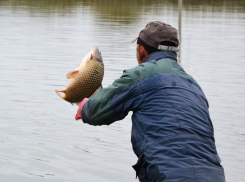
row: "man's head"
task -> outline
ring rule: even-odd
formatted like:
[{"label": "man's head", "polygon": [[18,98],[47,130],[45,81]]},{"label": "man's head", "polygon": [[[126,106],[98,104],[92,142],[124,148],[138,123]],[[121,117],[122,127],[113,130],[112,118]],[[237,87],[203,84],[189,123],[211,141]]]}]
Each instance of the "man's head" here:
[{"label": "man's head", "polygon": [[176,56],[179,49],[178,47],[179,43],[177,32],[177,30],[169,25],[162,22],[156,21],[155,22],[151,22],[147,24],[145,28],[140,32],[138,37],[134,40],[131,42],[133,42],[137,40],[137,51],[136,56],[139,64],[141,64],[147,56],[154,52],[160,51],[162,50],[166,50],[175,52]]}]

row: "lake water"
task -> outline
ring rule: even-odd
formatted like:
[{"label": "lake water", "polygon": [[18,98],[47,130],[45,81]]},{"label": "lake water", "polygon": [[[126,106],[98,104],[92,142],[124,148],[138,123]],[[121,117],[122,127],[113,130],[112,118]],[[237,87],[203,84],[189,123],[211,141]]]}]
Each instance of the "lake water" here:
[{"label": "lake water", "polygon": [[120,182],[135,182],[135,173],[131,166],[135,163],[137,159],[132,150],[130,141],[131,125],[131,114],[123,120],[108,126],[96,127],[84,125],[82,121],[75,121],[77,106],[73,106],[59,98],[53,90],[58,89],[65,89],[68,81],[65,77],[67,73],[75,68],[82,59],[94,46],[98,46],[103,56],[105,67],[103,86],[106,87],[121,75],[123,70],[136,66],[136,44],[130,43],[149,21],[159,20],[170,24],[178,29],[181,42],[181,51],[178,57],[180,65],[199,82],[209,101],[211,118],[214,126],[217,149],[222,161],[227,181],[235,182],[241,182],[245,180],[245,64],[245,0],[237,0],[191,0],[139,1],[121,0],[117,1],[103,0],[94,1],[84,0],[44,0],[40,1],[28,0],[0,0],[0,169],[0,182],[79,182],[83,181]]}]

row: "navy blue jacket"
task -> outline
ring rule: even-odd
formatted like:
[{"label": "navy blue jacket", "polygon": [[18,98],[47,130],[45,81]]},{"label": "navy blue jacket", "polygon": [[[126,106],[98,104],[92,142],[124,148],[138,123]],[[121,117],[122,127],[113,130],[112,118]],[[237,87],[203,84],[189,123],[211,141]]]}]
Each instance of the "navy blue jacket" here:
[{"label": "navy blue jacket", "polygon": [[220,163],[215,144],[213,127],[208,110],[208,102],[202,90],[196,81],[189,75],[184,70],[177,62],[176,57],[173,52],[167,51],[162,51],[151,54],[147,57],[143,63],[133,69],[125,70],[122,76],[118,79],[110,86],[101,90],[92,97],[84,106],[81,113],[84,122],[93,125],[97,125],[110,124],[125,117],[129,111],[133,111],[132,120],[132,135],[131,140],[134,152],[139,158],[137,164],[133,166],[140,181],[151,182],[225,182],[224,170]]}]

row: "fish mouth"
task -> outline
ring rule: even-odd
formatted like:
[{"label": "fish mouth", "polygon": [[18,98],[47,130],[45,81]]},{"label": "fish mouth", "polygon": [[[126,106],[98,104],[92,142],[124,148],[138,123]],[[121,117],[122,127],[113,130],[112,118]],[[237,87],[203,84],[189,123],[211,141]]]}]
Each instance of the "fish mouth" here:
[{"label": "fish mouth", "polygon": [[97,47],[95,47],[92,49],[92,53],[91,53],[93,57],[94,58],[98,61],[102,63],[103,63],[103,59],[102,58],[101,53]]}]

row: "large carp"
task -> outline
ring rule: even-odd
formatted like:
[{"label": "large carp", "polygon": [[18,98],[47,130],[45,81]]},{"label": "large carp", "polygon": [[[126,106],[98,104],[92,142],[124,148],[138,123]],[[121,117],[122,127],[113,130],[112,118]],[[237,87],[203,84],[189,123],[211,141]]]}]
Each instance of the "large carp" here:
[{"label": "large carp", "polygon": [[90,97],[99,90],[103,88],[102,87],[101,83],[103,79],[104,71],[104,66],[101,54],[98,48],[94,47],[84,58],[81,62],[77,67],[76,69],[68,73],[66,76],[67,79],[70,79],[66,88],[66,90],[60,90],[62,91],[55,90],[58,95],[65,100],[73,104],[74,103],[78,105],[84,98],[88,98]]}]

